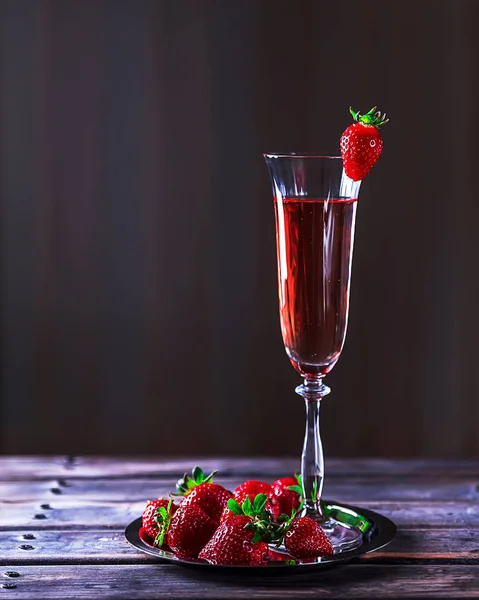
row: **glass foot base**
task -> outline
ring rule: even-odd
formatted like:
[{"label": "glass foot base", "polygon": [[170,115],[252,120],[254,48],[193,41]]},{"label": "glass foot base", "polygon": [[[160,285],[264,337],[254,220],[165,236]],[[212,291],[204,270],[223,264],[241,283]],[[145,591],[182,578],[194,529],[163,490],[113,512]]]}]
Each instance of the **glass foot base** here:
[{"label": "glass foot base", "polygon": [[333,547],[335,554],[358,548],[363,542],[363,536],[362,532],[354,527],[343,524],[329,518],[327,522],[320,522],[320,525],[327,535]]}]

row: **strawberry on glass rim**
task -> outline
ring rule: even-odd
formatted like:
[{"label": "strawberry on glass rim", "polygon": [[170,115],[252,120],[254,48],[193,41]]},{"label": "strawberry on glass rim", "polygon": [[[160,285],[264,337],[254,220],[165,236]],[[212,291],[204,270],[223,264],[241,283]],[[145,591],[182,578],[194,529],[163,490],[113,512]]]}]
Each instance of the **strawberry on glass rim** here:
[{"label": "strawberry on glass rim", "polygon": [[383,148],[383,142],[380,134],[378,130],[390,120],[386,118],[386,113],[383,114],[374,107],[367,113],[362,116],[359,111],[355,112],[350,106],[350,112],[355,122],[346,129],[343,133],[340,140],[340,146],[344,169],[347,176],[354,181],[361,181],[367,175],[379,158]]}]

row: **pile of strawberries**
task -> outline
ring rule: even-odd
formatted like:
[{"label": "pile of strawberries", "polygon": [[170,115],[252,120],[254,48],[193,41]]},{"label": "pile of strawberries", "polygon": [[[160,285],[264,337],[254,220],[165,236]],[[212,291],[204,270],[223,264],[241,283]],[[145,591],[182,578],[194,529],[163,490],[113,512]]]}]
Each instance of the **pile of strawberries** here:
[{"label": "pile of strawberries", "polygon": [[[206,477],[200,467],[194,467],[191,477],[186,475],[176,484],[177,494],[182,499],[176,504],[172,498],[149,501],[143,513],[140,535],[147,543],[171,551],[180,556],[201,558],[215,565],[265,566],[270,560],[309,559],[333,554],[331,543],[319,525],[312,518],[296,516],[302,504],[298,480],[291,477],[279,479],[270,485],[262,481],[250,480],[243,483],[232,492],[213,482],[214,473]],[[274,551],[271,546],[283,546],[289,554]]]}]

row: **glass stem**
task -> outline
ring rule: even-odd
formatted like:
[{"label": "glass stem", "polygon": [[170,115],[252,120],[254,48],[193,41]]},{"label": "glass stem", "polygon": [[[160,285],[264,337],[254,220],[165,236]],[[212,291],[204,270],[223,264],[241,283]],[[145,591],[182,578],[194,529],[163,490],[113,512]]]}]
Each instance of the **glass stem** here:
[{"label": "glass stem", "polygon": [[304,505],[301,516],[309,516],[318,521],[327,520],[323,513],[320,503],[324,479],[324,464],[322,444],[320,434],[319,420],[321,399],[330,392],[329,388],[323,384],[321,380],[306,380],[303,385],[296,388],[296,392],[305,399],[306,411],[306,427],[301,462],[301,470]]}]

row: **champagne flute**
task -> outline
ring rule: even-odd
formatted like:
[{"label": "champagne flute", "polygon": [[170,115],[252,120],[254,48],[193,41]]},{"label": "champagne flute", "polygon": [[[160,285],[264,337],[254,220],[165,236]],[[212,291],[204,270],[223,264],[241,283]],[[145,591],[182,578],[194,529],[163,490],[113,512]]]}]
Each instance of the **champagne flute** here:
[{"label": "champagne flute", "polygon": [[280,322],[286,352],[294,368],[305,380],[295,391],[304,398],[306,407],[306,428],[301,461],[301,481],[304,503],[301,516],[310,516],[319,523],[327,534],[336,553],[351,549],[362,544],[362,534],[358,529],[335,520],[325,514],[321,504],[321,499],[324,477],[324,460],[319,426],[320,402],[331,391],[322,381],[339,359],[344,343],[348,317],[351,269],[357,202],[361,182],[355,182],[344,174],[341,157],[291,154],[264,154],[272,182],[275,209]]}]

